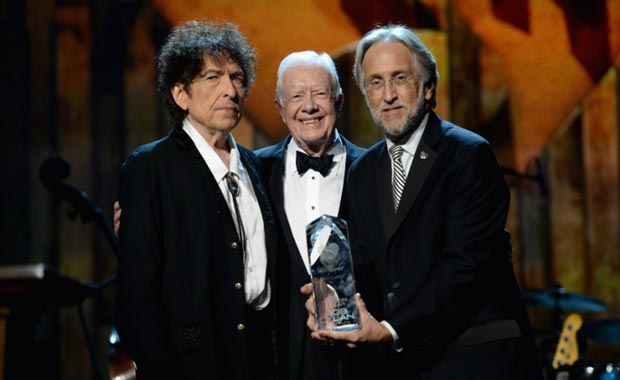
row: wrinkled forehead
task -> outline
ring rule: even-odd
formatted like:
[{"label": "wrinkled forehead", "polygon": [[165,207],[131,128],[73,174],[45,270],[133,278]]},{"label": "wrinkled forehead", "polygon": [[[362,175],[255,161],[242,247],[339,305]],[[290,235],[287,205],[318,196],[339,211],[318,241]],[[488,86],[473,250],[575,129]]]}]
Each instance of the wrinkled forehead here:
[{"label": "wrinkled forehead", "polygon": [[222,69],[226,67],[230,69],[235,69],[235,71],[243,71],[240,64],[232,58],[230,54],[226,51],[221,51],[217,52],[205,52],[203,55],[203,69],[215,69],[217,68]]},{"label": "wrinkled forehead", "polygon": [[311,85],[317,87],[324,87],[329,88],[331,87],[332,79],[329,70],[322,65],[309,63],[304,63],[302,64],[297,64],[289,66],[284,72],[282,77],[284,86],[286,87],[302,85]]},{"label": "wrinkled forehead", "polygon": [[399,41],[379,41],[368,48],[364,55],[361,65],[361,70],[365,77],[374,75],[391,74],[410,71],[414,73],[417,71],[417,61],[415,56],[411,50],[403,43]]}]

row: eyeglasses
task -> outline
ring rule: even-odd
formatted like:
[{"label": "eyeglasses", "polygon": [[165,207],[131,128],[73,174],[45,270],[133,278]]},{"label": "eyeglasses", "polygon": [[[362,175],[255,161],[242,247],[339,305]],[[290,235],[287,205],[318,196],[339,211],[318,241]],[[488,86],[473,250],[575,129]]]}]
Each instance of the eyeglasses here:
[{"label": "eyeglasses", "polygon": [[366,85],[366,91],[371,95],[375,95],[384,90],[386,83],[390,83],[391,86],[397,91],[401,91],[409,88],[410,83],[415,83],[416,76],[413,74],[399,74],[386,81],[385,79],[376,77],[371,79]]}]

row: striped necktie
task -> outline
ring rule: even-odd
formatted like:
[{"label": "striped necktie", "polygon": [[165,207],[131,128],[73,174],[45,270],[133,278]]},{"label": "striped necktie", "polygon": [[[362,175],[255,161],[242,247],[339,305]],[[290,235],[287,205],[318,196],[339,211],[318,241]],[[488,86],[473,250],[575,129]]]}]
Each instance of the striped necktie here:
[{"label": "striped necktie", "polygon": [[390,149],[390,154],[392,159],[393,165],[392,188],[393,195],[394,201],[394,209],[397,210],[405,185],[406,181],[406,177],[403,165],[401,160],[404,150],[402,146],[398,145],[393,145]]}]

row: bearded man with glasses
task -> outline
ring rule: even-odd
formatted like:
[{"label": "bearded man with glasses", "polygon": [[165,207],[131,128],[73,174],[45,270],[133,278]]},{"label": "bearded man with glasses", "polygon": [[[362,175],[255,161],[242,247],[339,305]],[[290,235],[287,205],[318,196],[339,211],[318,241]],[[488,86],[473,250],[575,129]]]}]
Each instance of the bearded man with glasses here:
[{"label": "bearded man with glasses", "polygon": [[[476,134],[441,119],[434,111],[438,77],[435,60],[431,52],[411,30],[397,24],[372,29],[358,43],[353,73],[377,126],[383,130],[386,138],[369,149],[350,168],[347,185],[349,220],[353,257],[363,257],[373,264],[379,281],[384,307],[366,307],[359,294],[357,300],[360,316],[360,329],[348,332],[316,331],[312,298],[305,304],[309,312],[308,324],[317,340],[342,342],[351,347],[380,344],[386,349],[387,359],[383,379],[464,380],[538,380],[543,378],[530,326],[512,266],[510,236],[504,228],[508,212],[510,194],[501,169],[488,142]],[[303,289],[310,296],[310,286]]]}]

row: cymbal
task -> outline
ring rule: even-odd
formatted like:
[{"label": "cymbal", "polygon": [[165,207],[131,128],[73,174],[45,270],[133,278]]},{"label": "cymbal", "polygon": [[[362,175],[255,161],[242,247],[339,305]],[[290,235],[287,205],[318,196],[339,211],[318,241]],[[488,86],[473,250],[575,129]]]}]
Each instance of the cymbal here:
[{"label": "cymbal", "polygon": [[605,319],[593,320],[585,323],[582,327],[580,333],[587,338],[591,339],[600,343],[611,345],[620,345],[620,318],[603,318]]},{"label": "cymbal", "polygon": [[567,311],[598,312],[608,310],[605,303],[592,297],[566,291],[562,286],[556,286],[550,289],[530,290],[526,290],[522,291],[522,298],[524,303],[545,308]]}]

